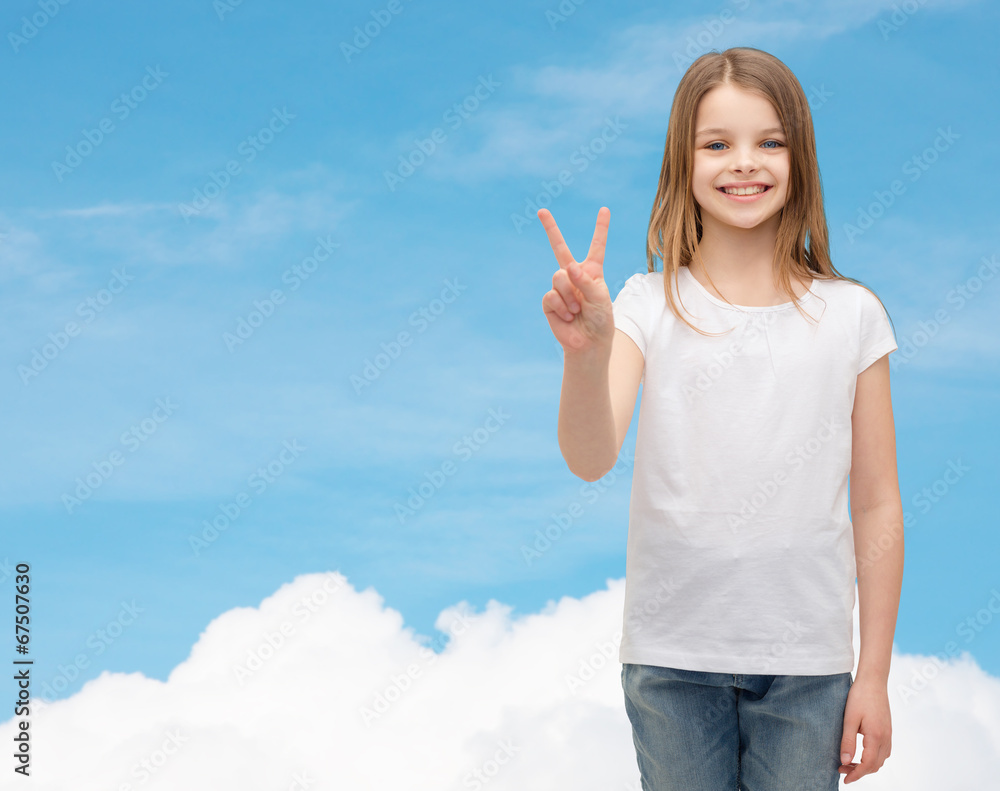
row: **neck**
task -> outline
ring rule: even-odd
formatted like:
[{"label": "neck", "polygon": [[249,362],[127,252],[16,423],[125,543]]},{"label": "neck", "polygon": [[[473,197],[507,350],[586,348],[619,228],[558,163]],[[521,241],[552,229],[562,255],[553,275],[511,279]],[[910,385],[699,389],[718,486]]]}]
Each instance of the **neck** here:
[{"label": "neck", "polygon": [[777,215],[761,225],[751,229],[744,229],[715,223],[712,218],[703,216],[703,233],[694,259],[691,263],[692,269],[707,273],[713,282],[742,286],[757,286],[774,283],[775,274],[773,261],[779,220]]}]

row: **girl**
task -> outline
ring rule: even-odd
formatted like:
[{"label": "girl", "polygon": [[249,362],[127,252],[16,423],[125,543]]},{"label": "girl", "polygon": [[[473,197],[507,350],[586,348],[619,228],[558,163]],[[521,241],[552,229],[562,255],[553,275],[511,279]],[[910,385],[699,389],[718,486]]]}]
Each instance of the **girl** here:
[{"label": "girl", "polygon": [[[801,84],[782,62],[761,50],[740,47],[706,54],[693,63],[678,85],[669,120],[664,157],[647,236],[647,272],[629,277],[613,304],[602,274],[610,211],[602,206],[587,258],[575,262],[550,212],[538,212],[559,265],[542,307],[565,354],[558,432],[560,449],[572,473],[594,482],[615,466],[642,382],[628,532],[621,679],[644,791],[832,791],[879,769],[891,751],[891,724],[887,682],[902,576],[903,540],[887,354],[897,348],[882,302],[862,284],[837,272],[831,263],[811,116]],[[854,579],[858,588],[861,644],[855,676],[853,639]],[[859,733],[864,737],[860,763],[852,763]]]}]

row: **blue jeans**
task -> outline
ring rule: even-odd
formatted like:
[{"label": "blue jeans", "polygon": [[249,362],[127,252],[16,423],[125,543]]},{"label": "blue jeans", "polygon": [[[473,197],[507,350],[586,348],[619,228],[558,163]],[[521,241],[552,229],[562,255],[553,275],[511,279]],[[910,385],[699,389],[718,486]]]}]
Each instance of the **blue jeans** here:
[{"label": "blue jeans", "polygon": [[786,675],[741,675],[694,671],[638,664],[623,664],[621,676],[626,709],[631,725],[643,791],[837,791],[839,784],[840,749],[846,700],[853,681],[851,673],[806,676]]}]

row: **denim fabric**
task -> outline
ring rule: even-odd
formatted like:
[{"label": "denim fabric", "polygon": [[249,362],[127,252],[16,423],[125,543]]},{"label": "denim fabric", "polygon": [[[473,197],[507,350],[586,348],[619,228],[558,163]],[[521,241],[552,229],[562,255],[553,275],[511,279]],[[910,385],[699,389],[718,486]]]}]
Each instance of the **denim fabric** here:
[{"label": "denim fabric", "polygon": [[623,664],[621,677],[626,709],[631,725],[643,791],[837,791],[839,784],[840,749],[846,700],[853,681],[852,673],[825,675],[751,675],[703,672],[636,664]]}]

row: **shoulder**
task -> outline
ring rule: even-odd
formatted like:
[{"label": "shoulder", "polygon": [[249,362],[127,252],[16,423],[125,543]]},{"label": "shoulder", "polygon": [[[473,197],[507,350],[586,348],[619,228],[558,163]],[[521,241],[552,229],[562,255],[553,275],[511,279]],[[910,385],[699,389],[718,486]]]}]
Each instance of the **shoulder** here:
[{"label": "shoulder", "polygon": [[615,281],[608,284],[611,295],[626,292],[649,292],[658,287],[662,290],[663,273],[658,271],[636,273],[619,278]]},{"label": "shoulder", "polygon": [[651,309],[657,294],[663,292],[662,279],[662,274],[658,272],[643,272],[619,277],[617,280],[606,282],[613,304],[617,306],[632,305],[636,307],[642,306],[643,310]]},{"label": "shoulder", "polygon": [[878,296],[866,285],[853,279],[843,278],[834,278],[826,279],[814,278],[810,289],[816,294],[825,299],[831,299],[839,306],[843,308],[849,308],[862,313],[882,310],[882,305]]}]

